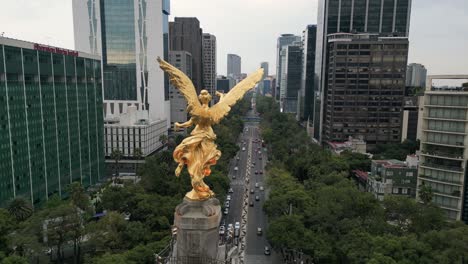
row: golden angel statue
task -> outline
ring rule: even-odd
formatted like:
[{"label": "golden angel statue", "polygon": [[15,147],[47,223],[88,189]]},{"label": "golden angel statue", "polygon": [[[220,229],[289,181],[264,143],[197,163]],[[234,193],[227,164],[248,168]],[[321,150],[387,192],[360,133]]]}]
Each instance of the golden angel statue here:
[{"label": "golden angel statue", "polygon": [[174,175],[179,176],[185,164],[191,178],[192,190],[186,194],[186,197],[192,200],[206,200],[214,196],[208,185],[204,183],[203,179],[211,173],[210,167],[215,164],[220,157],[221,153],[214,142],[216,140],[216,136],[211,126],[218,123],[227,115],[234,104],[243,97],[246,92],[254,87],[263,77],[263,69],[258,70],[239,83],[226,94],[215,92],[219,98],[219,102],[211,107],[209,107],[209,102],[213,99],[207,90],[201,90],[200,95],[197,96],[195,87],[189,78],[181,71],[162,59],[158,58],[161,69],[169,75],[170,81],[180,92],[187,99],[187,111],[191,116],[190,120],[184,123],[175,123],[175,130],[181,128],[185,128],[195,125],[195,127],[189,136],[182,141],[175,149],[173,153],[173,158],[179,164]]}]

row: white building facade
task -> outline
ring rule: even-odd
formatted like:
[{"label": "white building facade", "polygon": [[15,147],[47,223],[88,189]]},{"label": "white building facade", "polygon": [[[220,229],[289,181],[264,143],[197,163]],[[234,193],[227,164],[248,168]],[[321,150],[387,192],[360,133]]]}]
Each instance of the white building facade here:
[{"label": "white building facade", "polygon": [[[170,84],[170,91],[169,89],[171,108],[171,131],[174,127],[174,123],[177,122],[182,123],[188,121],[186,107],[187,109],[187,101],[177,88]],[[183,72],[190,78],[192,78],[192,56],[189,52],[185,51],[169,51],[169,63],[171,64]]]}]

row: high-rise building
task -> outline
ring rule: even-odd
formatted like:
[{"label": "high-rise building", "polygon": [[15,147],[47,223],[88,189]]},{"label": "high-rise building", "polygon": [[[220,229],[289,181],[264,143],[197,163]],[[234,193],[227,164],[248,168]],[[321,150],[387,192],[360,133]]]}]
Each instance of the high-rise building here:
[{"label": "high-rise building", "polygon": [[327,60],[328,72],[325,87],[324,104],[323,141],[345,141],[350,135],[354,138],[360,138],[366,141],[368,150],[372,150],[376,144],[401,143],[401,122],[403,109],[402,104],[405,91],[405,77],[408,49],[408,39],[404,37],[380,37],[377,35],[363,34],[338,33],[328,36],[328,56]]},{"label": "high-rise building", "polygon": [[301,46],[300,42],[295,42],[290,45],[284,46],[281,53],[282,63],[282,72],[280,90],[280,108],[282,112],[289,113],[296,113],[298,108],[298,96],[301,86],[302,62],[302,53]]},{"label": "high-rise building", "polygon": [[419,107],[418,107],[421,96],[405,96],[403,102],[403,108],[402,129],[402,133],[401,140],[402,142],[406,140],[416,141],[417,137],[418,121]]},{"label": "high-rise building", "polygon": [[217,58],[216,37],[213,35],[204,32],[203,37],[203,75],[204,89],[208,90],[213,97],[213,99],[216,89],[216,78],[217,74],[216,73]]},{"label": "high-rise building", "polygon": [[317,110],[314,114],[313,127],[314,125],[314,137],[321,142],[322,134],[322,128],[323,118],[326,106],[323,97],[327,94],[326,87],[327,73],[328,66],[327,62],[328,56],[328,35],[336,33],[367,33],[378,34],[382,36],[395,36],[408,37],[411,6],[411,0],[320,0],[318,6],[318,18],[317,33],[315,74],[317,79],[316,83],[319,93],[315,98],[314,106]]},{"label": "high-rise building", "polygon": [[276,83],[276,87],[273,91],[273,97],[277,98],[276,99],[276,100],[280,100],[280,94],[281,76],[282,71],[283,73],[282,66],[282,61],[285,59],[281,57],[281,52],[283,48],[284,47],[293,43],[294,42],[300,41],[300,37],[292,34],[282,34],[277,40],[277,47],[276,54],[277,52],[276,67],[276,76],[277,80]]},{"label": "high-rise building", "polygon": [[170,50],[177,51],[188,51],[192,56],[192,81],[197,90],[199,91],[204,88],[203,77],[203,44],[202,37],[203,33],[199,21],[196,17],[175,17],[174,22],[169,23]]},{"label": "high-rise building", "polygon": [[302,67],[301,86],[300,93],[298,99],[298,119],[303,121],[308,120],[313,120],[314,106],[314,97],[317,91],[315,91],[314,79],[315,69],[315,57],[316,37],[317,25],[308,25],[306,29],[303,31],[302,44]]},{"label": "high-rise building", "polygon": [[127,107],[134,105],[138,111],[148,111],[149,118],[153,120],[165,120],[169,123],[169,107],[168,82],[163,72],[159,67],[155,58],[159,57],[167,59],[168,53],[168,28],[169,0],[158,0],[154,1],[138,0],[115,1],[111,0],[92,1],[78,0],[73,0],[73,13],[75,44],[75,49],[102,56],[102,65],[105,112],[106,116],[116,116],[127,112]]},{"label": "high-rise building", "polygon": [[261,68],[263,68],[264,72],[264,79],[267,76],[269,76],[269,63],[267,62],[262,62],[261,64]]},{"label": "high-rise building", "polygon": [[[233,78],[224,76],[217,76],[217,91],[219,91],[225,93],[229,92],[232,87],[234,87],[235,83],[235,81]],[[219,97],[215,97],[215,101],[217,98]]]},{"label": "high-rise building", "polygon": [[27,197],[34,205],[44,203],[51,196],[56,194],[62,197],[66,194],[67,185],[75,181],[80,182],[86,188],[104,177],[102,92],[101,85],[101,65],[99,56],[92,54],[0,37],[0,111],[0,205],[4,205],[8,201],[17,196]]},{"label": "high-rise building", "polygon": [[406,86],[411,87],[415,87],[424,88],[425,86],[426,79],[427,75],[427,71],[424,65],[415,63],[410,63],[407,68],[406,79]]},{"label": "high-rise building", "polygon": [[[186,110],[187,106],[187,102],[184,96],[180,92],[180,91],[171,84],[170,89],[171,115],[171,128],[173,128],[175,122],[183,123],[187,121],[187,112]],[[192,61],[191,54],[185,51],[169,51],[169,63],[171,64],[183,72],[190,78],[192,77]]]},{"label": "high-rise building", "polygon": [[241,74],[241,58],[239,55],[233,54],[227,54],[227,76],[232,78],[236,79],[240,78]]},{"label": "high-rise building", "polygon": [[468,185],[467,172],[468,150],[468,129],[467,125],[468,119],[468,92],[465,88],[443,89],[432,87],[432,80],[437,79],[453,80],[458,79],[468,79],[468,75],[428,76],[423,101],[420,106],[420,124],[418,134],[421,142],[420,151],[420,166],[417,185],[419,191],[423,185],[431,188],[433,193],[432,203],[441,207],[446,212],[449,219],[454,220],[461,220],[468,224]]}]

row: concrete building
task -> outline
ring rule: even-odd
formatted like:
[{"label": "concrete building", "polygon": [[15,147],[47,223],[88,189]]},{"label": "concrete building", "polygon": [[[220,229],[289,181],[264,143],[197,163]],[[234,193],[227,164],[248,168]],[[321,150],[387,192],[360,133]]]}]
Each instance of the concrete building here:
[{"label": "concrete building", "polygon": [[423,185],[431,187],[433,192],[433,203],[439,206],[447,213],[447,217],[452,220],[461,220],[468,224],[468,192],[467,188],[468,132],[468,92],[466,88],[449,88],[441,89],[432,86],[433,80],[440,79],[450,80],[463,79],[468,79],[468,75],[434,75],[427,78],[424,98],[420,108],[418,137],[421,141],[420,155],[421,159],[420,168],[418,176],[418,190]]},{"label": "concrete building", "polygon": [[94,184],[104,177],[102,92],[101,85],[101,64],[99,56],[87,53],[12,39],[0,37],[0,103],[0,164],[0,206],[4,206],[11,199],[20,196],[30,199],[33,205],[45,203],[52,195],[66,196],[66,187],[73,182],[80,182],[85,188]]},{"label": "concrete building", "polygon": [[368,174],[367,191],[373,194],[377,199],[382,201],[386,195],[402,195],[412,197],[416,197],[416,190],[417,174],[418,170],[417,166],[413,166],[414,164],[397,160],[372,160],[371,167],[371,173]]},{"label": "concrete building", "polygon": [[117,2],[110,0],[95,1],[73,0],[73,13],[75,49],[102,56],[103,89],[105,109],[105,116],[116,116],[127,112],[127,107],[134,105],[138,110],[148,111],[149,118],[153,120],[165,120],[169,124],[169,108],[168,81],[163,72],[159,67],[155,58],[160,57],[167,60],[168,54],[168,16],[170,12],[169,0],[142,1],[138,0],[121,1]]},{"label": "concrete building", "polygon": [[216,89],[217,63],[217,56],[216,37],[213,35],[204,32],[203,36],[203,40],[202,44],[203,48],[203,77],[204,89],[208,90],[213,97],[214,98],[215,93]]},{"label": "concrete building", "polygon": [[322,139],[326,141],[342,141],[351,136],[355,138],[362,138],[367,144],[368,151],[372,150],[377,144],[396,143],[401,143],[401,122],[403,111],[403,100],[405,89],[405,77],[408,49],[408,39],[404,37],[382,37],[378,35],[366,34],[337,33],[328,36],[328,66],[327,81],[324,87],[324,109]]},{"label": "concrete building", "polygon": [[301,87],[298,99],[298,120],[304,121],[309,120],[313,120],[314,110],[314,97],[317,91],[315,91],[314,78],[315,80],[315,57],[316,41],[316,37],[317,25],[308,25],[303,32],[302,41],[302,64]]},{"label": "concrete building", "polygon": [[326,142],[328,144],[324,145],[333,153],[337,155],[339,155],[344,151],[349,151],[355,153],[367,154],[366,153],[366,142],[362,140],[362,139],[349,137],[347,141],[341,142],[336,142],[332,141]]},{"label": "concrete building", "polygon": [[[159,139],[161,135],[167,133],[167,125],[165,121],[161,120],[151,120],[145,111],[137,111],[136,106],[129,106],[127,112],[116,117],[112,118],[107,118],[104,125],[105,143],[105,155],[110,157],[113,150],[117,149],[120,150],[124,158],[134,158],[134,153],[136,149],[140,149],[143,157],[145,157],[153,153],[163,146]],[[124,163],[128,161],[123,160],[120,162]],[[132,163],[135,161],[130,161],[128,162]]]},{"label": "concrete building", "polygon": [[297,42],[300,41],[300,37],[292,34],[282,34],[277,40],[277,46],[276,51],[277,55],[276,64],[276,86],[274,90],[273,91],[273,96],[278,102],[280,99],[280,95],[281,75],[283,71],[282,68],[284,58],[281,57],[281,52],[283,48],[284,47],[293,43],[293,42]]},{"label": "concrete building", "polygon": [[423,64],[412,63],[407,66],[406,81],[406,86],[411,87],[425,88],[426,86],[425,84],[427,75],[427,71]]},{"label": "concrete building", "polygon": [[314,138],[321,142],[322,138],[322,126],[324,114],[326,107],[324,99],[326,95],[326,90],[328,66],[328,35],[336,33],[367,33],[378,34],[382,36],[395,36],[408,37],[411,8],[411,0],[397,1],[359,0],[320,0],[318,4],[316,56],[315,74],[319,93],[315,98],[314,107],[320,109],[320,114],[314,114]]},{"label": "concrete building", "polygon": [[[170,89],[171,115],[171,126],[170,131],[173,131],[175,121],[176,122],[182,123],[187,121],[188,119],[186,108],[187,108],[187,102],[184,96],[180,92],[180,91],[171,84]],[[192,58],[190,53],[186,51],[169,51],[169,63],[171,64],[183,72],[190,78],[192,77]]]},{"label": "concrete building", "polygon": [[227,76],[232,78],[236,79],[240,78],[241,74],[241,58],[239,55],[233,54],[227,54]]},{"label": "concrete building", "polygon": [[298,96],[301,86],[302,64],[302,53],[301,46],[300,42],[295,42],[290,45],[284,46],[281,53],[282,69],[280,89],[280,108],[282,112],[289,113],[296,113],[298,108]]},{"label": "concrete building", "polygon": [[205,87],[203,81],[203,34],[199,20],[195,17],[175,17],[174,22],[169,22],[170,51],[188,51],[192,56],[192,81],[198,92]]}]

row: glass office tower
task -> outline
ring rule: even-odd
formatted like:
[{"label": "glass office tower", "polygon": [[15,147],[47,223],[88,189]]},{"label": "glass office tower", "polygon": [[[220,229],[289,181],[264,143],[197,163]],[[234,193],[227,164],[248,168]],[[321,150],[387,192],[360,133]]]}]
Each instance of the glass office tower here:
[{"label": "glass office tower", "polygon": [[365,33],[378,34],[384,36],[393,36],[408,37],[411,6],[411,0],[320,0],[318,7],[318,21],[316,51],[317,58],[315,67],[316,75],[316,83],[319,89],[319,94],[315,99],[314,105],[315,109],[313,124],[314,124],[314,137],[321,142],[322,134],[322,128],[324,108],[323,102],[326,89],[325,81],[327,80],[327,61],[328,53],[327,51],[328,35],[336,33]]},{"label": "glass office tower", "polygon": [[30,199],[33,204],[41,204],[54,194],[61,196],[66,195],[66,187],[72,182],[78,181],[85,187],[94,184],[104,176],[103,127],[101,78],[101,63],[98,56],[22,41],[0,37],[0,136],[0,198],[0,205],[5,205],[10,199],[20,196]]}]

